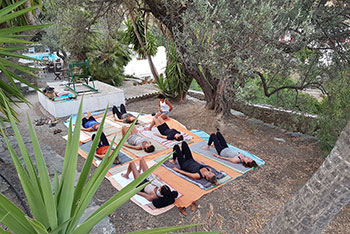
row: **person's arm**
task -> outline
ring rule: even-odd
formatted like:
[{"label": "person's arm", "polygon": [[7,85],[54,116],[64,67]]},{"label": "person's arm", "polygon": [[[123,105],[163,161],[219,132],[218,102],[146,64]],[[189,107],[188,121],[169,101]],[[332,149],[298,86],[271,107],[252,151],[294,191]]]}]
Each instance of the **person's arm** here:
[{"label": "person's arm", "polygon": [[89,132],[96,131],[91,127],[89,128],[81,128],[82,131],[86,131]]},{"label": "person's arm", "polygon": [[190,173],[182,170],[175,167],[174,169],[173,167],[173,170],[189,177],[193,179],[200,179],[200,177],[199,173]]},{"label": "person's arm", "polygon": [[144,197],[149,201],[152,201],[156,198],[158,198],[154,195],[149,194],[142,192],[138,192],[137,194]]},{"label": "person's arm", "polygon": [[170,102],[166,99],[166,103],[169,107],[169,109],[170,107],[169,112],[171,112],[173,108]]},{"label": "person's arm", "polygon": [[221,159],[232,162],[232,163],[236,163],[236,164],[240,163],[240,161],[236,159],[238,158],[236,157],[231,158],[223,157],[215,153],[213,153],[213,157],[214,156]]},{"label": "person's arm", "polygon": [[124,145],[125,147],[137,150],[142,150],[142,147],[140,146],[136,146],[125,144]]},{"label": "person's arm", "polygon": [[115,118],[115,121],[119,122],[123,122],[125,120],[121,119]]},{"label": "person's arm", "polygon": [[160,134],[156,133],[153,134],[161,138],[166,139],[167,139],[167,136],[164,136]]},{"label": "person's arm", "polygon": [[158,101],[158,109],[161,114],[162,112],[162,111],[160,107],[160,98]]},{"label": "person's arm", "polygon": [[104,155],[102,155],[95,153],[95,156],[100,159],[103,159],[104,157]]}]

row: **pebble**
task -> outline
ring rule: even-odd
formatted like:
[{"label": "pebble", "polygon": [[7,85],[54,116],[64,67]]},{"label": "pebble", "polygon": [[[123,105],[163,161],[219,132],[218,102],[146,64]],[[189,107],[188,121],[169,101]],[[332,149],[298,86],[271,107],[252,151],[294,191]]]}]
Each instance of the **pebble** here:
[{"label": "pebble", "polygon": [[275,137],[274,140],[277,141],[285,143],[286,142],[283,138],[279,138]]}]

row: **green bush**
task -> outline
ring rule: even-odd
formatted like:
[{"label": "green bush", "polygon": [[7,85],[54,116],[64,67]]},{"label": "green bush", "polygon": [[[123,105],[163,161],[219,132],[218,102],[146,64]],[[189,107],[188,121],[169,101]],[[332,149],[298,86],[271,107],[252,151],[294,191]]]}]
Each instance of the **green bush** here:
[{"label": "green bush", "polygon": [[187,74],[186,72],[182,70],[182,65],[180,57],[177,52],[174,44],[169,47],[169,51],[167,51],[167,55],[168,61],[167,66],[165,72],[165,78],[162,74],[159,78],[159,81],[157,82],[156,87],[165,95],[171,98],[178,98],[182,99],[182,96],[186,87],[185,86],[186,80],[188,79]]},{"label": "green bush", "polygon": [[89,46],[89,53],[87,54],[91,64],[91,68],[94,78],[96,79],[115,86],[120,86],[124,79],[124,68],[131,59],[129,51],[127,47],[121,44],[117,41],[110,38],[106,39],[99,36],[97,36],[92,39],[92,42]]},{"label": "green bush", "polygon": [[[269,97],[265,96],[260,80],[256,79],[249,79],[239,93],[240,97],[247,101],[258,104],[266,104],[287,109],[305,112],[308,113],[317,114],[320,112],[321,106],[317,99],[307,94],[301,93],[300,92],[296,93],[295,90],[287,89],[282,90],[276,93]],[[284,85],[292,85],[295,83],[292,79],[286,78],[287,79],[279,78],[279,80],[275,78],[276,85],[274,86],[278,87]]]},{"label": "green bush", "polygon": [[326,88],[328,92],[330,98],[324,98],[321,104],[321,110],[319,116],[319,124],[320,128],[317,135],[321,143],[321,147],[326,156],[331,151],[342,130],[350,119],[350,72],[343,72],[338,74],[337,78],[326,83]]}]

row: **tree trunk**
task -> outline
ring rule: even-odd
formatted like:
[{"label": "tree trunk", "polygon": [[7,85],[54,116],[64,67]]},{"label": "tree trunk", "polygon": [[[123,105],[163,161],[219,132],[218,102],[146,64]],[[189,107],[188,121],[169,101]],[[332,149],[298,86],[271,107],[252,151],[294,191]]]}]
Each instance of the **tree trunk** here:
[{"label": "tree trunk", "polygon": [[334,148],[318,170],[300,190],[296,196],[290,200],[286,206],[264,227],[263,233],[320,233],[341,209],[350,202],[350,121],[341,134]]},{"label": "tree trunk", "polygon": [[[151,57],[145,48],[144,44],[140,35],[138,31],[137,32],[137,27],[135,23],[135,21],[133,9],[129,8],[129,13],[131,20],[133,26],[134,32],[142,48],[145,52],[147,57],[151,72],[156,81],[159,81],[159,76],[157,71],[154,65]],[[145,36],[146,38],[146,35]]]}]

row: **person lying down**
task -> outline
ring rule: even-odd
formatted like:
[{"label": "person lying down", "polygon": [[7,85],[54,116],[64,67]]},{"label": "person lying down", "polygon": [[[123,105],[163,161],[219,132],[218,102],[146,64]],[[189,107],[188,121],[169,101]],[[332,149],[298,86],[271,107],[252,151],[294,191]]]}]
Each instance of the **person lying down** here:
[{"label": "person lying down", "polygon": [[[149,201],[151,201],[153,205],[157,208],[161,208],[173,204],[178,196],[178,191],[171,191],[168,185],[164,185],[159,179],[155,179],[137,194],[145,198]],[[135,162],[130,162],[126,173],[122,173],[122,176],[127,179],[129,179],[130,172],[131,174],[132,172],[135,179],[139,177],[141,173],[149,169],[149,168],[145,160],[142,158],[139,162],[139,169],[137,169]],[[150,181],[149,178],[147,178],[136,187],[138,187],[141,185]]]},{"label": "person lying down", "polygon": [[215,153],[212,155],[221,159],[229,161],[236,164],[242,164],[244,167],[249,168],[256,168],[260,166],[254,161],[254,160],[249,157],[245,156],[238,151],[233,149],[229,148],[226,142],[226,141],[220,132],[218,130],[216,134],[211,134],[207,145],[202,148],[208,151],[210,146],[214,143],[214,146],[218,154]]},{"label": "person lying down", "polygon": [[216,175],[213,172],[211,168],[196,161],[193,157],[189,147],[187,143],[183,141],[182,144],[182,149],[180,149],[179,145],[175,145],[173,148],[173,159],[170,160],[171,163],[175,164],[177,159],[181,169],[176,168],[173,168],[173,170],[191,178],[196,180],[204,178],[208,181],[213,185],[217,185],[218,184]]},{"label": "person lying down", "polygon": [[[102,160],[105,156],[107,152],[110,145],[107,138],[104,133],[103,131],[101,134],[100,140],[97,147],[95,155],[98,158]],[[113,163],[116,164],[120,164],[121,162],[119,156],[117,156]],[[92,137],[92,142],[96,136],[96,134],[93,134]],[[112,151],[111,149],[110,154],[112,154],[113,150]]]}]

